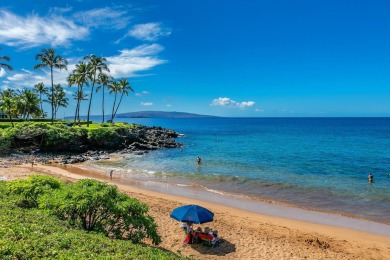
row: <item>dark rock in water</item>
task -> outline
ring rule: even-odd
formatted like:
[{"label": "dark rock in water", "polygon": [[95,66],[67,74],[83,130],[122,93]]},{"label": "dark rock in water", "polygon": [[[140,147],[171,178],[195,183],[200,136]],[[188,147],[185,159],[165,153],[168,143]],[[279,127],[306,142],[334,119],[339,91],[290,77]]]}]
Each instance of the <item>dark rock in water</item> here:
[{"label": "dark rock in water", "polygon": [[100,160],[109,159],[108,153],[114,152],[122,154],[133,153],[137,155],[142,155],[152,150],[182,147],[182,144],[176,142],[175,138],[179,136],[175,131],[158,127],[153,127],[139,126],[135,128],[119,128],[114,130],[112,135],[108,136],[102,136],[101,140],[96,140],[95,143],[86,143],[82,144],[77,141],[72,144],[64,144],[52,150],[42,149],[36,145],[30,140],[25,142],[22,139],[18,141],[17,145],[11,154],[6,157],[11,164],[15,164],[30,163],[32,159],[37,163],[48,164],[56,163],[65,164],[71,164],[94,160]]}]

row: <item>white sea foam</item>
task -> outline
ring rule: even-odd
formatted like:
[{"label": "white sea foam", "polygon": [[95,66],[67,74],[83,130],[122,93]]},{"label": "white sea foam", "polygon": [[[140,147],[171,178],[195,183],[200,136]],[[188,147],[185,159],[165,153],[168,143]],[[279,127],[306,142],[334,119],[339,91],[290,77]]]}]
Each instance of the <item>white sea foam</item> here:
[{"label": "white sea foam", "polygon": [[211,189],[207,189],[206,187],[206,191],[217,194],[224,195],[224,196],[229,195],[227,193],[220,191]]},{"label": "white sea foam", "polygon": [[185,187],[191,187],[191,185],[183,184],[178,183],[179,184],[175,184],[178,186]]}]

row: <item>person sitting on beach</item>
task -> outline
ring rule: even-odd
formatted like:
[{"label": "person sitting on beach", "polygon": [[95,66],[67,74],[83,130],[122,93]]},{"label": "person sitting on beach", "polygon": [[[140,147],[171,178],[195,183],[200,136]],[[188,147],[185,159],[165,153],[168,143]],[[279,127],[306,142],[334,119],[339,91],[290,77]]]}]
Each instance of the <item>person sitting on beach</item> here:
[{"label": "person sitting on beach", "polygon": [[199,234],[203,233],[202,229],[201,227],[197,227],[197,228],[194,233],[193,238],[194,243],[201,243],[201,239],[199,238]]},{"label": "person sitting on beach", "polygon": [[184,222],[185,223],[181,223],[180,226],[186,233],[187,234],[192,234],[193,230],[192,227],[192,223],[188,223]]},{"label": "person sitting on beach", "polygon": [[187,235],[184,241],[183,240],[183,244],[192,244],[194,241],[194,235],[192,227],[192,223],[188,222],[190,223],[183,223],[179,226],[185,230]]},{"label": "person sitting on beach", "polygon": [[204,244],[213,246],[212,247],[212,248],[217,244],[218,244],[221,242],[219,238],[218,237],[218,232],[216,231],[214,231],[208,227],[206,227],[204,231],[205,231],[204,233],[200,233],[198,236],[199,239],[204,241]]},{"label": "person sitting on beach", "polygon": [[187,224],[187,233],[192,234],[193,232],[192,223],[190,222],[188,223]]},{"label": "person sitting on beach", "polygon": [[369,183],[373,183],[373,175],[371,172],[368,176],[368,181]]},{"label": "person sitting on beach", "polygon": [[209,234],[212,230],[211,228],[207,227],[206,226],[203,233],[205,234]]}]

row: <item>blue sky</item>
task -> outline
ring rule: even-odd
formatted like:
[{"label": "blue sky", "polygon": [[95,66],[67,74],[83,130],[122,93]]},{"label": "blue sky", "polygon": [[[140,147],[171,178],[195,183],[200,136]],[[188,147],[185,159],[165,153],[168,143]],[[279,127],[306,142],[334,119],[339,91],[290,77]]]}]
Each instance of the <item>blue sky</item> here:
[{"label": "blue sky", "polygon": [[[0,55],[10,56],[14,71],[0,70],[0,88],[30,88],[40,81],[50,86],[48,71],[32,69],[37,62],[34,56],[44,48],[55,48],[58,53],[69,62],[68,71],[55,72],[55,83],[61,83],[68,93],[70,106],[57,112],[60,117],[72,115],[76,106],[70,95],[75,88],[67,88],[66,77],[86,54],[93,54],[107,58],[111,74],[116,78],[128,78],[135,92],[127,96],[119,112],[147,110],[178,111],[221,116],[254,117],[336,116],[390,116],[390,1],[347,0],[333,1],[281,1],[195,1],[189,0],[145,1],[112,1],[90,0],[76,1],[18,0],[0,4]],[[101,114],[101,92],[93,97],[92,114]],[[113,97],[108,97],[106,111],[110,109]],[[88,111],[85,103],[82,111]]]}]

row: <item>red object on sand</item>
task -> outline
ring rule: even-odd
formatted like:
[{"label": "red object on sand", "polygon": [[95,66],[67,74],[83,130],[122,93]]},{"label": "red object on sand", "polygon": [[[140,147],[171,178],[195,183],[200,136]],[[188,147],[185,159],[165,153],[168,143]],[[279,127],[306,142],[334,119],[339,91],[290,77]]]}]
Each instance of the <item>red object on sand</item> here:
[{"label": "red object on sand", "polygon": [[183,243],[186,244],[191,244],[192,242],[192,235],[190,232],[186,237]]}]

